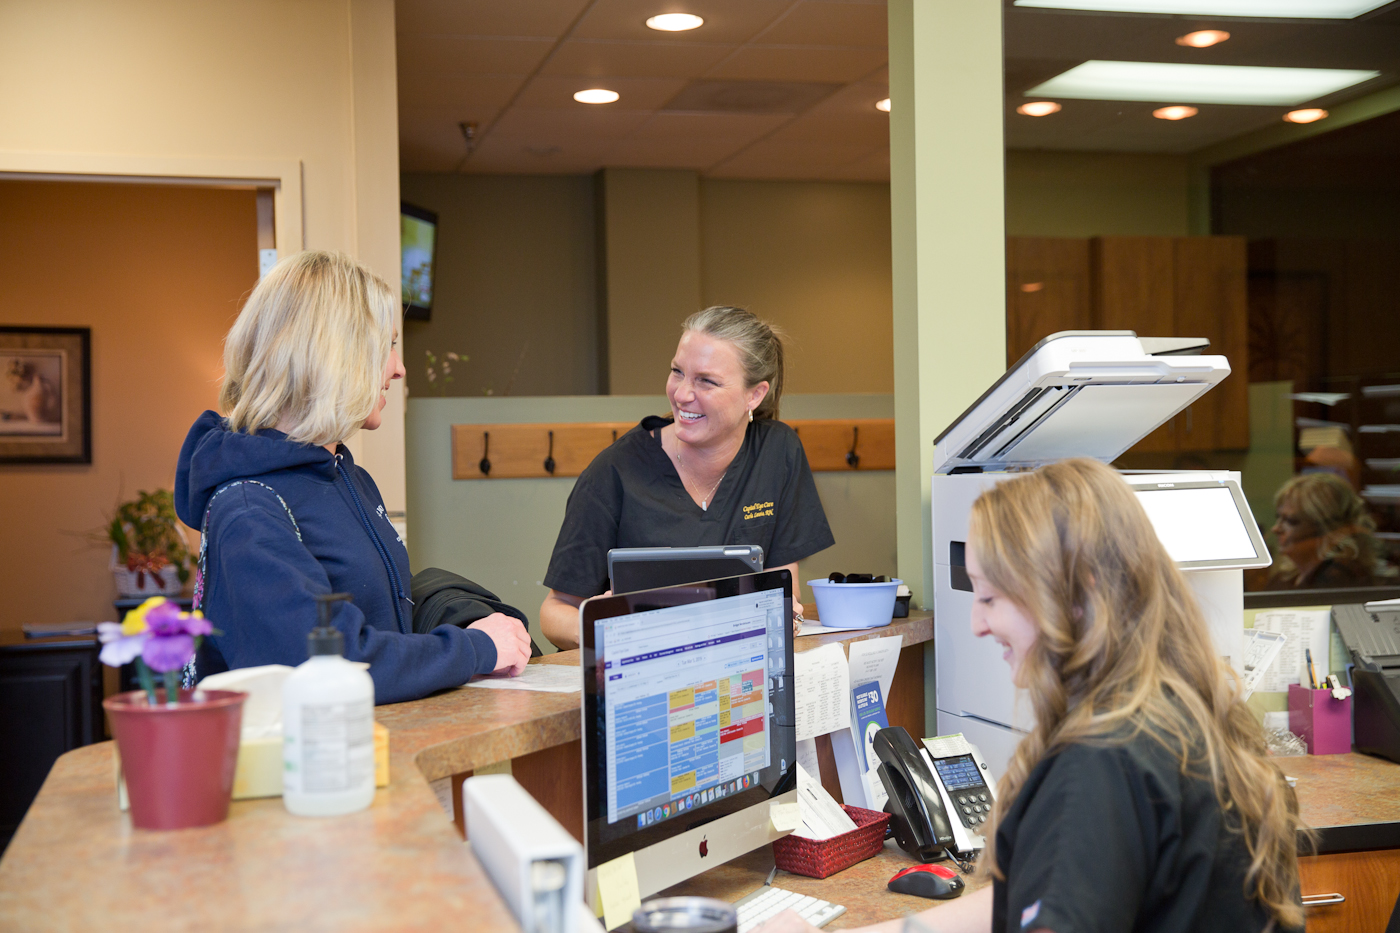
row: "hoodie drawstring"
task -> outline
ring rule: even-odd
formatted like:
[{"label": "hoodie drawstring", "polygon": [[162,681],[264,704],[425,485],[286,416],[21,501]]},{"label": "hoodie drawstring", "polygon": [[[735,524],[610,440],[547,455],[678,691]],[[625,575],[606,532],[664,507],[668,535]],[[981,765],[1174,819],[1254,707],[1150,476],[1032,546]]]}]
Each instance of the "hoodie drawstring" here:
[{"label": "hoodie drawstring", "polygon": [[343,455],[338,453],[334,455],[336,469],[345,481],[351,497],[365,527],[382,559],[396,595],[395,604],[396,620],[401,631],[405,631],[402,605],[402,601],[409,599],[404,592],[401,578],[393,561],[386,547],[374,528],[351,479],[342,462]]}]

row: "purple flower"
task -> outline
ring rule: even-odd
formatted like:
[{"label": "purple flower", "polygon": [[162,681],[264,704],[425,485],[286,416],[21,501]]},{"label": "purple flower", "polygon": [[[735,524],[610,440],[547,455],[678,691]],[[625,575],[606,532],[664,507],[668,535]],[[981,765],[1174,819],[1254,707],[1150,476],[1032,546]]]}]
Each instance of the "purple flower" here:
[{"label": "purple flower", "polygon": [[98,623],[99,640],[104,644],[100,654],[100,662],[106,665],[116,667],[129,663],[142,653],[144,644],[150,636],[149,632],[143,631],[133,635],[122,635],[122,624],[113,622]]},{"label": "purple flower", "polygon": [[154,635],[147,640],[141,652],[143,660],[155,672],[164,672],[178,670],[184,667],[194,655],[194,637],[183,632],[164,636]]}]

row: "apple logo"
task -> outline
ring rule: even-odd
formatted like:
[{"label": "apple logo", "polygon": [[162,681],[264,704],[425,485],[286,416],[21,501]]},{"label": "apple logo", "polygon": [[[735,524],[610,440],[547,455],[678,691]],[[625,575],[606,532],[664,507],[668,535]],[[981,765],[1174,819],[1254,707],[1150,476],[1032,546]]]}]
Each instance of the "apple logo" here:
[{"label": "apple logo", "polygon": [[702,837],[698,850],[701,858],[707,857],[708,853],[708,846],[707,837]]}]

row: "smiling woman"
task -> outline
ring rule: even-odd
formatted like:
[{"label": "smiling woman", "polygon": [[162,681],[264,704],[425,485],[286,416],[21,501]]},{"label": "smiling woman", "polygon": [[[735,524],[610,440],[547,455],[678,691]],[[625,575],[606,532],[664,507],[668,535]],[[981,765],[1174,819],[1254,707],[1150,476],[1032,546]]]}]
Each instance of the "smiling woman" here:
[{"label": "smiling woman", "polygon": [[543,632],[559,648],[575,648],[580,638],[577,606],[586,598],[608,591],[607,553],[611,548],[754,544],[762,546],[767,569],[789,568],[796,575],[798,561],[834,544],[801,443],[791,429],[777,420],[784,379],[782,336],[750,312],[734,307],[712,307],[687,318],[667,378],[668,417],[649,416],[598,456],[581,475],[572,493],[544,582],[551,589],[539,612]]}]

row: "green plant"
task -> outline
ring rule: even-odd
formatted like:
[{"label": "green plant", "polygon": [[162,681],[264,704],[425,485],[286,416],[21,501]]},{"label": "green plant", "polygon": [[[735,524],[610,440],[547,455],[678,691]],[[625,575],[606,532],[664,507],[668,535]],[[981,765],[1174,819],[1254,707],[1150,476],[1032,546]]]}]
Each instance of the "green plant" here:
[{"label": "green plant", "polygon": [[470,359],[467,355],[449,351],[444,354],[444,359],[440,360],[432,351],[425,351],[427,360],[426,371],[426,378],[429,383],[436,391],[439,396],[445,396],[447,384],[454,382],[452,374],[452,363],[465,363]]},{"label": "green plant", "polygon": [[138,574],[138,585],[144,585],[144,573],[158,574],[166,565],[175,565],[182,584],[188,579],[190,558],[175,510],[172,492],[163,488],[152,491],[140,491],[136,499],[119,504],[107,528],[107,537],[117,548],[117,558],[128,570]]}]

